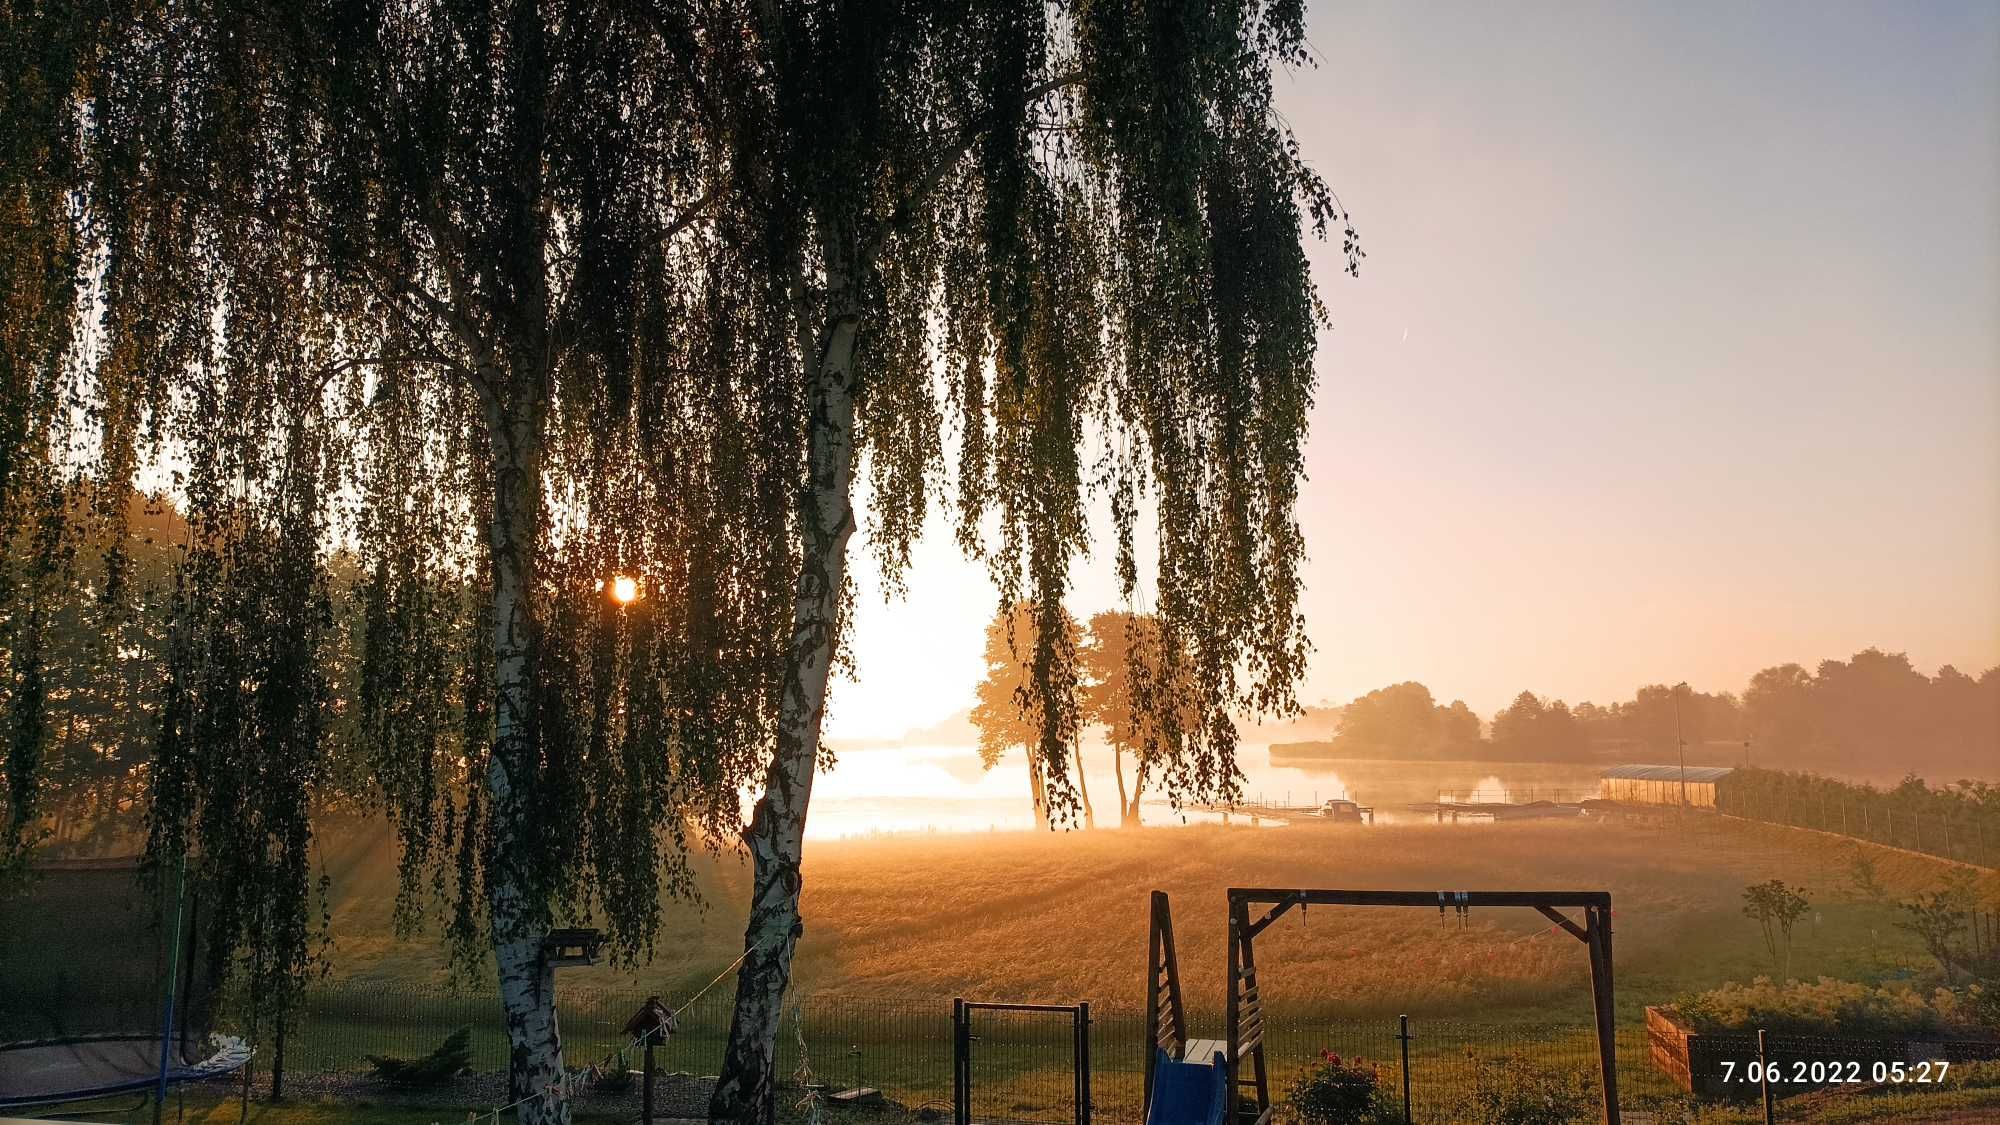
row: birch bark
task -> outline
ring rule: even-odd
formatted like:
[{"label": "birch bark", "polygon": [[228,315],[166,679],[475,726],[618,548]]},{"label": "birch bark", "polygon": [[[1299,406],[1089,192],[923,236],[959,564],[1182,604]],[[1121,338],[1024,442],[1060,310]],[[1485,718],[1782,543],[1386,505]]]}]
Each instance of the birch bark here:
[{"label": "birch bark", "polygon": [[493,864],[487,874],[487,897],[504,1017],[510,1044],[510,1102],[530,1098],[520,1106],[519,1120],[526,1125],[567,1125],[568,1103],[545,1093],[563,1074],[560,1034],[554,1007],[554,979],[541,949],[548,921],[530,901],[523,838],[535,760],[530,721],[533,629],[530,601],[534,544],[539,530],[539,428],[524,409],[510,410],[491,399],[487,412],[495,472],[493,513],[489,533],[492,574],[492,641],[495,658],[495,740],[485,776],[491,797]]},{"label": "birch bark", "polygon": [[798,910],[803,834],[821,741],[821,726],[831,665],[837,641],[847,544],[855,525],[850,498],[855,456],[855,346],[861,318],[858,302],[840,298],[849,288],[836,273],[829,287],[833,295],[809,369],[808,479],[801,525],[803,560],[795,588],[793,622],[774,755],[745,837],[753,863],[752,905],[745,937],[748,954],[740,969],[729,1043],[709,1111],[711,1121],[758,1125],[775,1119],[775,1046],[791,964],[803,927]]}]

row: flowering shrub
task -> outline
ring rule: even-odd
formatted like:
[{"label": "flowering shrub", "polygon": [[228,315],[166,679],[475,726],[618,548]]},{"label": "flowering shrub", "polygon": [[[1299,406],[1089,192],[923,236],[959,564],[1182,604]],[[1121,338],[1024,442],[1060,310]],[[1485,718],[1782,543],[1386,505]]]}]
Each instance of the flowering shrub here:
[{"label": "flowering shrub", "polygon": [[1399,1112],[1391,1108],[1379,1087],[1379,1077],[1376,1067],[1359,1058],[1346,1059],[1329,1050],[1322,1050],[1317,1060],[1291,1084],[1288,1095],[1289,1118],[1304,1125],[1359,1125],[1400,1120]]},{"label": "flowering shrub", "polygon": [[1490,1125],[1565,1125],[1570,1122],[1598,1120],[1599,1104],[1593,1087],[1581,1071],[1561,1070],[1520,1057],[1502,1056],[1477,1060],[1472,1083],[1460,1096],[1450,1118],[1456,1121],[1481,1122]]},{"label": "flowering shrub", "polygon": [[1873,1036],[1974,1034],[1979,1028],[1977,990],[1962,995],[1941,988],[1927,994],[1909,986],[1875,985],[1822,977],[1817,981],[1779,984],[1761,976],[1748,985],[1732,983],[1684,1000],[1677,1007],[1698,1032],[1745,1032],[1763,1028],[1771,1032]]}]

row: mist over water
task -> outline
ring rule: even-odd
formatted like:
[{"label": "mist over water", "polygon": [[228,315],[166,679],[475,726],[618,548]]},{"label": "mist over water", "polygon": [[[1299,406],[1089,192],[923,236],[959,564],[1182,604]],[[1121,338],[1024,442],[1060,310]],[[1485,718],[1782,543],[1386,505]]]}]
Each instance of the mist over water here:
[{"label": "mist over water", "polygon": [[[983,769],[976,749],[967,746],[919,745],[846,750],[816,781],[807,835],[818,839],[935,832],[1028,831],[1034,826],[1025,761],[1016,750],[990,770]],[[1273,764],[1266,744],[1244,744],[1239,755],[1244,801],[1296,806],[1346,798],[1374,808],[1377,824],[1426,822],[1432,815],[1409,811],[1409,805],[1451,795],[1457,800],[1550,799],[1573,801],[1597,793],[1597,764],[1552,764],[1472,761],[1302,760],[1288,758]],[[1085,778],[1099,829],[1118,826],[1117,781],[1109,746],[1094,742],[1084,744]],[[1150,790],[1141,807],[1141,822],[1152,827],[1219,821],[1217,814],[1172,808],[1162,794]],[[1127,785],[1131,783],[1132,761],[1125,761]]]}]

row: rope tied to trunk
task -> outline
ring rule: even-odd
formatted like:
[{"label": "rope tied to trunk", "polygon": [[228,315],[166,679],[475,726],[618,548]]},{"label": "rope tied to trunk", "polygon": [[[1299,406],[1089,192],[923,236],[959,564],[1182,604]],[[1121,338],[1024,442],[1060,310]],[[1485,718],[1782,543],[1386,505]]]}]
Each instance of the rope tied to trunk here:
[{"label": "rope tied to trunk", "polygon": [[[552,1102],[571,1097],[582,1082],[600,1077],[604,1069],[626,1052],[642,1046],[657,1032],[649,1031],[637,1036],[624,1046],[608,1053],[599,1060],[587,1066],[565,1071],[562,1077],[536,1092],[486,1112],[468,1111],[467,1125],[479,1125],[480,1121],[498,1125],[501,1115],[537,1098],[545,1098]],[[664,1031],[669,1034],[676,1028],[679,1016],[684,1013],[698,1000],[772,939],[766,938],[747,947],[739,956],[707,983],[667,1014]]]}]

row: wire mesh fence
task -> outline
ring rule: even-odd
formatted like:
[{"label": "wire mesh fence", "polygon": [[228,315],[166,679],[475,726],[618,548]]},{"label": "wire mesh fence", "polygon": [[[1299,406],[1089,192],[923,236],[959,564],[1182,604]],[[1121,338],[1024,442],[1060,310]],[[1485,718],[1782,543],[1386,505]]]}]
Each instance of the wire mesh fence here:
[{"label": "wire mesh fence", "polygon": [[[470,1028],[473,1070],[504,1071],[508,1064],[506,1035],[497,998],[438,990],[343,986],[310,989],[288,1019],[284,1068],[291,1077],[370,1071],[369,1055],[416,1056],[428,1052],[459,1028]],[[777,1044],[778,1074],[790,1078],[807,1062],[819,1085],[855,1085],[950,1096],[951,1020],[948,1002],[841,996],[805,996],[792,1001]],[[557,1007],[567,1066],[637,1067],[639,1055],[622,1028],[647,997],[634,991],[570,989],[560,991]],[[725,993],[706,997],[677,1014],[677,1031],[655,1051],[660,1073],[712,1078],[718,1071],[729,1028],[732,998]]]},{"label": "wire mesh fence", "polygon": [[1717,793],[1718,811],[1748,820],[1815,830],[1984,867],[2000,867],[2000,823],[1991,807],[1942,799],[1933,793],[1914,796],[1813,776],[1761,770],[1739,770]]},{"label": "wire mesh fence", "polygon": [[[792,1002],[778,1040],[778,1074],[795,1088],[801,1074],[830,1091],[869,1086],[907,1107],[949,1110],[955,1093],[952,1001],[809,994]],[[376,988],[347,984],[312,989],[289,1020],[284,1065],[288,1078],[310,1085],[314,1075],[368,1075],[370,1055],[419,1056],[460,1028],[470,1028],[473,1070],[503,1073],[507,1065],[506,1041],[497,998],[407,987]],[[1519,1058],[1573,1079],[1596,1096],[1599,1068],[1594,1035],[1587,1016],[1570,1025],[1413,1018],[1407,1048],[1412,1117],[1419,1121],[1449,1120],[1484,1064]],[[981,1012],[974,1026],[969,1083],[976,1121],[1071,1122],[1076,1120],[1076,1048],[1068,1018]],[[1274,1097],[1326,1051],[1377,1066],[1381,1087],[1402,1100],[1404,1047],[1396,1018],[1315,1017],[1267,1009],[1266,1048]],[[1094,1120],[1139,1120],[1149,1039],[1142,1010],[1091,1006],[1088,1097]],[[639,1058],[620,1029],[646,996],[618,990],[564,989],[557,1003],[568,1066],[638,1067]],[[718,993],[679,1012],[677,1032],[656,1053],[660,1074],[704,1079],[718,1071],[730,1023],[731,998]],[[1672,1094],[1672,1087],[1649,1062],[1645,1028],[1636,1022],[1617,1033],[1621,1099]],[[1220,1013],[1189,1012],[1191,1035],[1220,1035]]]}]

